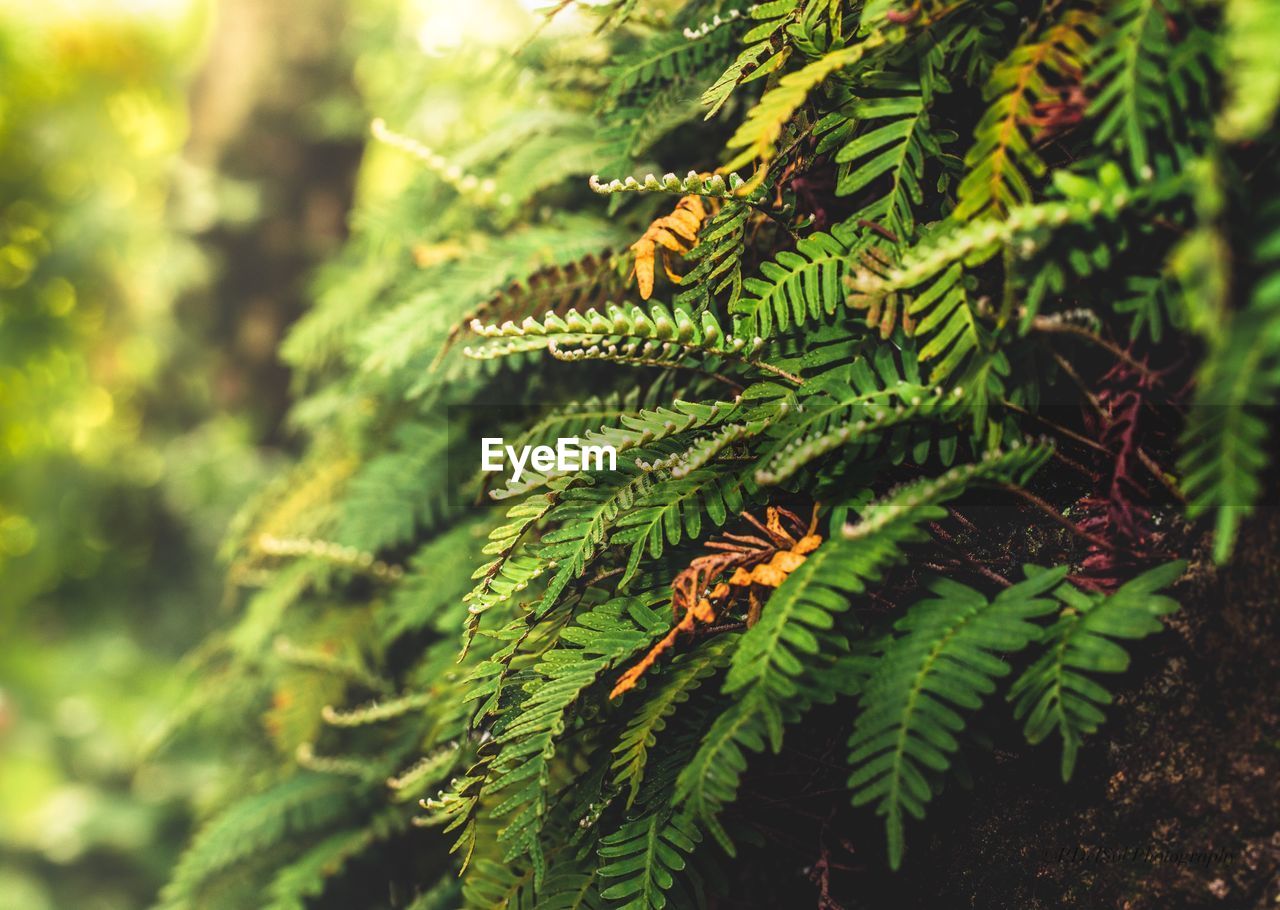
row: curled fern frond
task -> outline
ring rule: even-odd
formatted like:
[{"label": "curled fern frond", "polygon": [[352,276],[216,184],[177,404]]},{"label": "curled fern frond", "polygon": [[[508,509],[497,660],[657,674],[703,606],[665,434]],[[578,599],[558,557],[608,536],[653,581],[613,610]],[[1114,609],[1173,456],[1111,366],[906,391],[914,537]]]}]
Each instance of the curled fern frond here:
[{"label": "curled fern frond", "polygon": [[371,121],[370,130],[375,139],[409,154],[423,163],[434,173],[461,194],[478,203],[508,206],[514,201],[510,195],[498,193],[497,183],[492,178],[480,178],[470,174],[465,174],[460,167],[426,145],[405,135],[392,131],[380,117]]},{"label": "curled fern frond", "polygon": [[419,710],[430,703],[431,697],[428,693],[411,693],[400,697],[367,704],[356,708],[341,710],[329,705],[322,708],[322,717],[327,724],[338,727],[352,727],[378,723],[401,716],[413,711]]},{"label": "curled fern frond", "polygon": [[422,788],[438,782],[440,778],[457,764],[461,747],[456,741],[442,747],[423,757],[412,765],[387,778],[386,783],[387,787],[394,791],[396,800],[405,800],[413,798]]},{"label": "curled fern frond", "polygon": [[630,176],[605,182],[597,174],[589,177],[589,188],[599,195],[610,195],[618,193],[664,193],[684,196],[691,195],[725,199],[732,198],[745,182],[735,173],[729,173],[727,180],[721,173],[705,174],[690,170],[683,179],[670,172],[659,178],[651,173],[640,179]]}]

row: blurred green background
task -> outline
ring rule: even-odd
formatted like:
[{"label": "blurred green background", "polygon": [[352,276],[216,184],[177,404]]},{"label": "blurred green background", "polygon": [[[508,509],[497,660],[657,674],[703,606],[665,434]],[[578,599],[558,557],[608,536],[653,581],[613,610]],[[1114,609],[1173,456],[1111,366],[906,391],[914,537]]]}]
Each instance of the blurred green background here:
[{"label": "blurred green background", "polygon": [[219,620],[224,571],[215,554],[230,517],[289,450],[283,421],[289,381],[275,354],[283,330],[304,306],[311,270],[341,244],[366,122],[354,85],[360,47],[392,4],[361,4],[362,27],[353,27],[339,0],[130,0],[0,2],[0,910],[141,908],[151,904],[226,756],[201,747],[199,731],[174,743],[165,730],[194,683],[183,672],[184,658]]}]

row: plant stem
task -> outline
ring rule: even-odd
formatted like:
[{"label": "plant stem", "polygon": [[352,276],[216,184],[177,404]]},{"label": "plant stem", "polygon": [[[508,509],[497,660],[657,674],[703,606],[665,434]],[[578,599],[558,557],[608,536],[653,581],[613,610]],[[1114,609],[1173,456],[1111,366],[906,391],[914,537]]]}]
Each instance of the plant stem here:
[{"label": "plant stem", "polygon": [[1044,514],[1057,524],[1097,547],[1109,551],[1114,549],[1111,543],[1103,538],[1081,529],[1058,511],[1046,501],[1028,490],[1014,484],[1000,484],[1002,488],[1018,496]]}]

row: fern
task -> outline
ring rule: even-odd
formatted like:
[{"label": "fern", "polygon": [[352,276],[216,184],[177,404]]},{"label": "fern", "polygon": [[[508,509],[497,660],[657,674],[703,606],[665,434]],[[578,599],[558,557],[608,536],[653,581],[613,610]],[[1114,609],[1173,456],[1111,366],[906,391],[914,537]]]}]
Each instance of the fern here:
[{"label": "fern", "polygon": [[686,702],[699,685],[726,662],[727,639],[707,641],[694,652],[678,656],[656,685],[656,689],[637,707],[634,716],[629,719],[612,751],[615,757],[611,765],[615,783],[628,787],[628,808],[636,800],[643,782],[650,751],[655,744],[657,735],[665,728],[670,717],[682,703]]},{"label": "fern", "polygon": [[[1064,777],[1111,699],[1106,681],[1169,610],[1174,566],[1143,572],[1211,530],[1174,519],[1211,517],[1215,558],[1225,562],[1272,485],[1269,428],[1280,383],[1280,235],[1273,203],[1276,98],[1259,4],[1154,3],[768,2],[745,6],[619,0],[598,9],[594,34],[569,12],[522,48],[467,49],[431,61],[432,89],[395,48],[370,51],[369,105],[403,127],[361,174],[350,243],[318,281],[318,303],[283,347],[301,398],[291,417],[306,453],[243,512],[227,545],[235,626],[200,655],[208,683],[189,716],[228,732],[226,798],[179,865],[165,899],[174,907],[253,898],[291,908],[391,890],[402,905],[522,908],[679,907],[767,899],[781,867],[750,810],[767,752],[849,741],[848,797],[885,817],[890,866],[902,863],[906,829],[981,740],[972,715],[1002,693],[1014,707],[990,718],[1029,743],[1060,736]],[[533,471],[505,485],[479,470],[472,440],[497,436],[524,447],[568,436],[618,453],[616,469]],[[785,803],[812,782],[804,764],[766,784]],[[1116,515],[1159,523],[1129,547]],[[816,842],[835,843],[852,810],[843,809]],[[1103,505],[1093,475],[1125,482]],[[623,666],[642,671],[609,698]],[[1179,456],[1170,431],[1185,415]],[[409,800],[426,807],[405,827]]]},{"label": "fern", "polygon": [[1188,497],[1188,514],[1194,517],[1213,511],[1215,515],[1214,558],[1224,563],[1232,551],[1242,519],[1252,512],[1262,490],[1261,473],[1270,460],[1265,449],[1271,429],[1262,414],[1273,407],[1280,390],[1280,282],[1277,277],[1280,260],[1280,207],[1270,204],[1264,214],[1263,233],[1254,249],[1261,273],[1246,307],[1234,315],[1200,369],[1197,391],[1183,436],[1182,483]]},{"label": "fern", "polygon": [[936,790],[929,777],[947,770],[965,722],[955,709],[974,711],[995,688],[994,678],[1009,674],[1010,666],[996,655],[1017,652],[1041,635],[1040,627],[1029,621],[1054,609],[1054,601],[1040,597],[1066,575],[1065,568],[1037,574],[990,600],[972,588],[941,578],[930,587],[934,597],[913,605],[894,628],[902,634],[887,644],[875,672],[863,688],[857,722],[849,743],[849,760],[854,770],[849,780],[855,806],[876,801],[878,814],[885,815],[890,866],[897,869],[902,860],[904,812],[923,819],[925,805]]},{"label": "fern", "polygon": [[1089,78],[1100,89],[1093,102],[1094,114],[1099,117],[1098,140],[1126,150],[1134,174],[1149,175],[1153,172],[1152,146],[1176,149],[1188,148],[1181,142],[1153,144],[1153,139],[1175,135],[1174,131],[1197,120],[1186,117],[1209,90],[1211,73],[1204,33],[1192,21],[1186,4],[1178,2],[1168,4],[1147,0],[1125,0],[1111,5],[1108,15],[1109,29],[1095,47]]},{"label": "fern", "polygon": [[[643,646],[656,631],[665,627],[664,621],[635,600],[613,600],[582,616],[574,627],[562,633],[562,640],[574,646],[549,651],[533,670],[535,679],[546,680],[547,685],[530,685],[529,698],[494,738],[500,749],[485,775],[484,791],[500,795],[500,802],[489,811],[493,818],[504,820],[497,839],[506,846],[505,860],[512,860],[527,854],[533,863],[535,888],[540,885],[545,871],[545,856],[538,835],[545,812],[549,765],[556,737],[564,730],[566,711],[601,671]],[[618,622],[626,615],[634,622],[628,627]]]},{"label": "fern", "polygon": [[622,58],[605,69],[604,74],[609,81],[609,88],[605,98],[606,103],[619,99],[655,82],[670,81],[695,72],[722,53],[733,36],[730,28],[701,31],[692,34],[660,33],[637,51]]},{"label": "fern", "polygon": [[338,874],[347,862],[403,825],[400,817],[389,815],[377,820],[371,827],[335,833],[308,850],[301,858],[282,869],[272,881],[269,891],[270,902],[263,905],[266,910],[305,910],[308,898],[319,896],[323,891],[326,881]]},{"label": "fern", "polygon": [[839,226],[829,234],[817,232],[800,240],[795,251],[780,253],[776,261],[761,264],[762,278],[747,278],[742,286],[749,296],[731,303],[729,309],[742,320],[741,333],[767,338],[809,321],[821,319],[836,312],[840,298],[840,281],[846,276],[853,239],[850,229]]},{"label": "fern", "polygon": [[770,0],[749,8],[748,16],[759,23],[751,28],[741,39],[748,45],[702,95],[700,101],[709,108],[705,116],[709,119],[717,114],[729,99],[740,83],[761,78],[775,71],[786,62],[790,52],[781,41],[781,33],[799,5],[798,0]]},{"label": "fern", "polygon": [[694,264],[682,280],[683,288],[677,297],[677,303],[705,311],[714,296],[727,291],[727,306],[732,307],[742,291],[742,263],[748,219],[752,211],[749,205],[731,199],[704,226],[693,249],[685,254],[685,259]]},{"label": "fern", "polygon": [[883,43],[883,38],[875,38],[825,55],[799,70],[782,77],[777,86],[765,94],[728,142],[728,148],[742,150],[724,166],[726,170],[733,170],[758,159],[765,163],[775,155],[775,147],[784,127],[813,90],[833,73],[857,62],[871,48]]},{"label": "fern", "polygon": [[602,862],[599,873],[605,884],[600,896],[619,902],[618,906],[632,910],[661,910],[668,905],[665,892],[674,884],[674,875],[683,869],[686,861],[684,855],[692,852],[700,838],[699,832],[688,819],[670,810],[660,809],[625,824],[617,831],[601,838],[599,853]]},{"label": "fern", "polygon": [[786,579],[766,605],[758,622],[744,636],[733,657],[723,689],[736,699],[713,723],[697,753],[677,778],[676,796],[731,854],[732,840],[716,818],[724,805],[734,800],[749,752],[780,749],[785,725],[798,719],[814,704],[856,691],[865,675],[866,653],[857,648],[849,652],[836,628],[836,616],[848,610],[851,596],[865,591],[868,584],[879,579],[885,568],[903,558],[902,546],[921,538],[920,524],[946,514],[941,504],[974,483],[1022,481],[1048,457],[1049,448],[1024,446],[980,463],[956,468],[938,478],[906,487],[866,507],[859,522],[843,527],[840,538],[826,542]]},{"label": "fern", "polygon": [[746,497],[753,493],[755,487],[748,478],[720,478],[716,472],[704,469],[690,473],[655,490],[619,522],[614,542],[629,545],[630,553],[618,585],[625,587],[635,575],[642,560],[660,558],[668,546],[675,546],[686,538],[695,539],[701,535],[703,514],[707,515],[715,525],[722,526],[728,515],[741,509]]},{"label": "fern", "polygon": [[[887,445],[897,461],[906,456],[923,463],[932,448],[930,437],[919,432],[910,425],[931,422],[935,424],[968,416],[963,389],[928,388],[921,384],[915,350],[907,345],[898,358],[890,345],[877,346],[870,357],[856,357],[846,368],[830,371],[809,386],[810,394],[802,396],[796,409],[774,423],[768,432],[770,443],[755,474],[757,482],[773,484],[785,482],[809,462],[840,449],[849,457],[868,458]],[[943,462],[950,462],[955,439],[943,436],[949,443],[942,451]]]},{"label": "fern", "polygon": [[[857,135],[839,144],[834,160],[842,166],[835,189],[838,195],[852,195],[864,192],[878,183],[885,185],[887,192],[863,204],[852,217],[860,222],[875,222],[902,241],[914,237],[917,219],[916,210],[926,202],[922,183],[927,162],[941,158],[944,144],[955,138],[950,134],[932,129],[929,101],[922,85],[896,78],[885,86],[893,91],[881,97],[857,101],[846,110],[823,119],[830,124],[863,124]],[[832,146],[842,137],[844,131],[834,130],[823,137],[819,150]],[[821,122],[815,131],[826,132]]]},{"label": "fern", "polygon": [[349,808],[350,798],[346,786],[339,777],[304,773],[295,775],[264,791],[247,797],[229,807],[203,827],[181,858],[162,897],[164,907],[184,907],[197,896],[201,887],[213,877],[267,849],[309,833],[344,815]]},{"label": "fern", "polygon": [[1032,200],[1034,180],[1043,176],[1047,168],[1033,147],[1033,132],[1036,106],[1057,97],[1057,89],[1076,80],[1091,34],[1098,27],[1091,14],[1071,9],[1034,41],[1023,43],[993,70],[984,93],[992,101],[977,128],[976,139],[965,159],[968,172],[958,190],[958,203],[952,217],[964,220],[986,215],[1001,215]]},{"label": "fern", "polygon": [[1223,43],[1227,63],[1223,68],[1231,95],[1219,119],[1219,130],[1228,139],[1236,140],[1258,136],[1272,123],[1275,111],[1280,102],[1280,73],[1276,70],[1271,52],[1274,46],[1277,10],[1274,3],[1233,0],[1225,6],[1226,31]]},{"label": "fern", "polygon": [[1130,581],[1109,596],[1087,594],[1065,584],[1054,593],[1064,604],[1057,621],[1046,632],[1042,646],[1045,653],[1020,676],[1007,695],[1014,702],[1015,716],[1025,720],[1025,732],[1029,742],[1038,743],[1056,729],[1063,741],[1061,769],[1064,782],[1071,777],[1082,736],[1095,732],[1104,719],[1101,707],[1111,702],[1111,694],[1085,672],[1121,673],[1128,667],[1128,654],[1110,639],[1138,639],[1163,629],[1157,617],[1176,611],[1179,606],[1172,599],[1154,593],[1172,583],[1184,571],[1185,563],[1172,563],[1147,572]]}]

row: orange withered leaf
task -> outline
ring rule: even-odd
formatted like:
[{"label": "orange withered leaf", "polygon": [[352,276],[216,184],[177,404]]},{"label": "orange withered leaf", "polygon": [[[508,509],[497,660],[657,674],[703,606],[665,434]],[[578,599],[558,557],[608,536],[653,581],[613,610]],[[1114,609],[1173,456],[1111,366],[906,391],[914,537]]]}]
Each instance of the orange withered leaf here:
[{"label": "orange withered leaf", "polygon": [[708,214],[706,205],[700,196],[690,195],[681,198],[672,212],[653,221],[643,234],[631,247],[635,257],[634,273],[641,298],[647,300],[653,293],[657,252],[660,247],[663,251],[663,268],[672,282],[679,283],[679,276],[672,270],[669,258],[670,253],[682,255],[692,249],[696,242],[698,233]]},{"label": "orange withered leaf", "polygon": [[[710,625],[730,608],[737,594],[746,591],[748,603],[747,626],[754,625],[764,604],[757,592],[762,588],[777,588],[821,543],[823,538],[816,533],[818,507],[816,503],[808,525],[790,510],[769,506],[764,524],[746,511],[741,515],[763,535],[727,533],[705,545],[711,552],[696,558],[675,577],[672,588],[672,606],[677,619],[676,625],[646,653],[643,658],[620,676],[609,696],[611,700],[632,689],[643,675],[667,652],[673,649],[679,636]],[[731,570],[731,577],[710,587],[714,579]],[[791,525],[790,532],[783,522]]]}]

